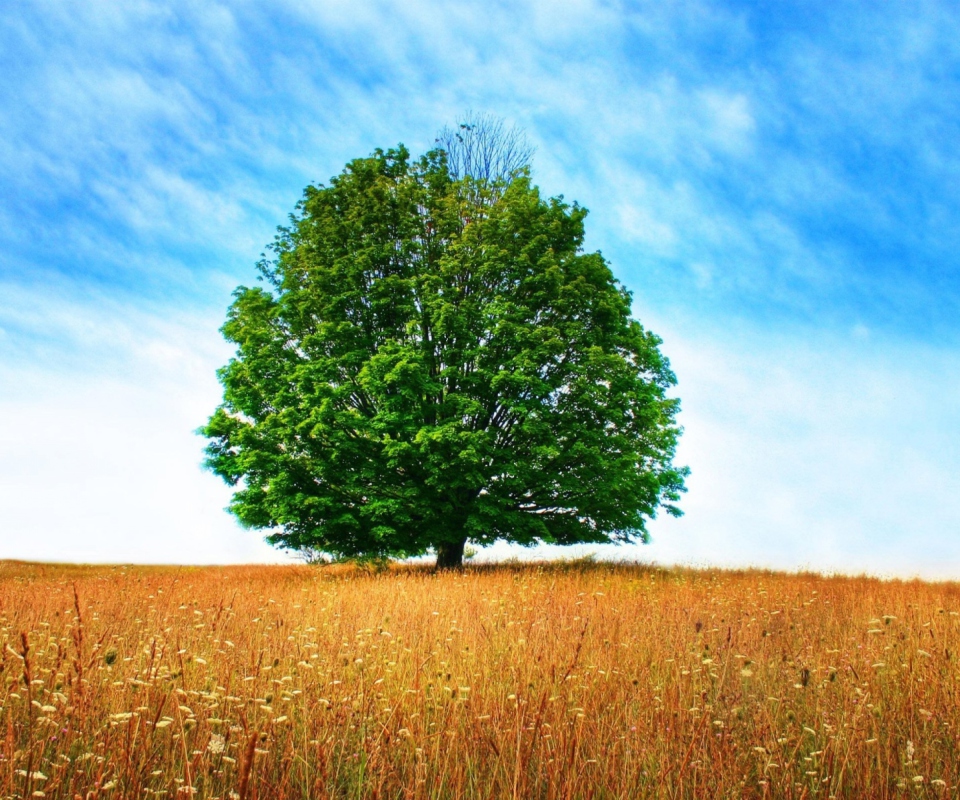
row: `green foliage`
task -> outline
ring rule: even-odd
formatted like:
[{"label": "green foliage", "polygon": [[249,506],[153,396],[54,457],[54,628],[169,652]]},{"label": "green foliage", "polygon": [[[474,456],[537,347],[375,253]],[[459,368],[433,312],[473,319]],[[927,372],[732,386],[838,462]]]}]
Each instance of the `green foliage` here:
[{"label": "green foliage", "polygon": [[600,253],[582,253],[585,209],[541,196],[525,171],[501,181],[451,180],[441,149],[414,161],[403,147],[353,161],[328,186],[310,187],[273,245],[274,259],[259,264],[266,288],[238,288],[222,332],[237,348],[236,358],[219,371],[225,399],[204,428],[208,466],[236,488],[230,510],[246,525],[270,530],[269,541],[284,548],[320,550],[339,556],[409,556],[436,549],[441,563],[459,564],[465,539],[481,544],[503,539],[526,544],[645,540],[645,523],[660,507],[675,515],[686,469],[673,467],[678,402],[665,396],[675,379],[654,335],[630,317],[630,295],[616,282]]}]

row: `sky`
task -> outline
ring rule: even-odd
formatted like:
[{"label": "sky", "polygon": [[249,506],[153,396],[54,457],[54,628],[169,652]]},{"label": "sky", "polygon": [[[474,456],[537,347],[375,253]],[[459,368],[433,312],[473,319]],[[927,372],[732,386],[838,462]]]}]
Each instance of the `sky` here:
[{"label": "sky", "polygon": [[960,580],[960,149],[960,11],[948,2],[670,2],[389,0],[238,2],[11,0],[0,27],[0,558],[102,562],[223,563],[289,560],[225,513],[229,489],[201,467],[203,440],[194,433],[221,399],[215,372],[233,353],[218,332],[235,287],[255,281],[255,265],[308,184],[327,181],[350,159],[403,142],[416,154],[430,148],[439,130],[472,112],[494,114],[523,129],[536,150],[532,175],[542,190],[590,208],[585,248],[602,252],[634,297],[634,315],[660,336],[678,378],[684,432],[677,461],[692,468],[681,519],[655,519],[649,546],[522,551],[499,545],[477,557],[594,555],[671,564],[746,566]]}]

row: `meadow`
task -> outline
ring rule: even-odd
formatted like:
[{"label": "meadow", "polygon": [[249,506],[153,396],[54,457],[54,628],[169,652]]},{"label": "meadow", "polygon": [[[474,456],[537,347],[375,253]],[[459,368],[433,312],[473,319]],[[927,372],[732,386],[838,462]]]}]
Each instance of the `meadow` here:
[{"label": "meadow", "polygon": [[464,572],[435,574],[417,566],[375,571],[339,566],[194,568],[53,566],[0,562],[0,798],[322,798],[953,797],[960,782],[960,585],[749,571],[702,571],[584,563],[468,567]]}]

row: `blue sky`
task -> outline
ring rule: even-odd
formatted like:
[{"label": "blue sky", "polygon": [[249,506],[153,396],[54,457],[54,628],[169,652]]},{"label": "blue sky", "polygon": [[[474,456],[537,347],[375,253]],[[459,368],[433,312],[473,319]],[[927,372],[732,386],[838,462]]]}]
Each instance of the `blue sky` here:
[{"label": "blue sky", "polygon": [[254,264],[308,183],[329,179],[349,159],[402,141],[417,153],[467,110],[497,114],[524,128],[537,149],[533,174],[545,192],[577,200],[589,208],[587,248],[602,250],[635,297],[635,314],[660,335],[677,372],[686,432],[679,457],[692,468],[684,519],[656,521],[653,544],[628,554],[667,563],[732,564],[953,577],[960,575],[960,302],[960,17],[949,3],[608,3],[589,0],[508,3],[404,2],[191,3],[14,1],[0,24],[0,558],[212,562],[277,559],[255,532],[239,530],[222,510],[229,492],[199,468],[201,441],[191,433],[219,401],[214,372],[231,354],[217,333],[234,286],[254,280]]}]

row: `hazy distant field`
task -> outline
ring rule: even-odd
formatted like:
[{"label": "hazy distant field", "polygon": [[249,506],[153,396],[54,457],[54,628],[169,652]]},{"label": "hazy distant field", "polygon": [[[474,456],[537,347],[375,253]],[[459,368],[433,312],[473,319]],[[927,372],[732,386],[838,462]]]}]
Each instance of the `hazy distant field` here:
[{"label": "hazy distant field", "polygon": [[411,569],[374,574],[338,567],[150,568],[57,567],[0,563],[0,796],[76,798],[484,797],[489,798],[956,796],[960,772],[960,586],[760,573],[673,571],[596,565],[478,568],[444,576]]}]

